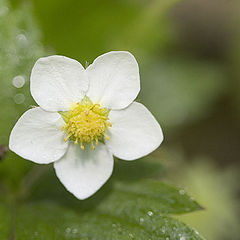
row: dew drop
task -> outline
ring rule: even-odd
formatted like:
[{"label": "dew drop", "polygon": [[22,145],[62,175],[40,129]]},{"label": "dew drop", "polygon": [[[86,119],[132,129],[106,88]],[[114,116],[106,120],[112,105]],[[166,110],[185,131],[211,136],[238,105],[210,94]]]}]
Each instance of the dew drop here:
[{"label": "dew drop", "polygon": [[16,104],[21,104],[25,101],[25,97],[24,94],[20,93],[19,93],[14,96],[14,100]]},{"label": "dew drop", "polygon": [[117,232],[118,230],[118,234],[122,234],[122,228],[120,227],[118,227]]},{"label": "dew drop", "polygon": [[148,216],[153,216],[153,212],[151,211],[149,211],[147,212]]},{"label": "dew drop", "polygon": [[180,237],[180,239],[178,240],[185,240],[185,237]]},{"label": "dew drop", "polygon": [[77,227],[76,229],[75,227],[72,231],[73,234],[76,234],[78,231]]},{"label": "dew drop", "polygon": [[180,191],[179,189],[179,194],[184,195],[185,193],[185,192],[182,188]]},{"label": "dew drop", "polygon": [[23,87],[25,83],[25,79],[24,76],[18,75],[20,76],[15,76],[12,81],[13,86],[17,88],[19,88]]},{"label": "dew drop", "polygon": [[65,229],[65,231],[68,235],[71,231],[71,227],[70,229],[69,227]]},{"label": "dew drop", "polygon": [[163,234],[166,232],[166,228],[164,227],[162,227],[161,230]]},{"label": "dew drop", "polygon": [[134,237],[135,236],[131,233],[129,233],[129,236],[132,240]]},{"label": "dew drop", "polygon": [[20,33],[22,34],[18,34],[17,37],[17,41],[21,44],[27,44],[28,40],[26,36],[27,35]]},{"label": "dew drop", "polygon": [[139,222],[142,223],[144,222],[144,218],[140,217],[142,218],[139,218]]},{"label": "dew drop", "polygon": [[195,234],[199,235],[199,233],[196,229],[195,232],[194,230]]}]

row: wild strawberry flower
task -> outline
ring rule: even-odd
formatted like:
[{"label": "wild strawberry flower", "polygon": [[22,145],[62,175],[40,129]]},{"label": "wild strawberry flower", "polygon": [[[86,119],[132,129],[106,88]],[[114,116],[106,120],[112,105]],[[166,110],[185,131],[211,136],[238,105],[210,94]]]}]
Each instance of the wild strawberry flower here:
[{"label": "wild strawberry flower", "polygon": [[39,106],[26,111],[19,119],[11,132],[9,144],[10,149],[22,157],[39,164],[47,164],[53,162],[57,177],[68,190],[79,199],[87,198],[96,192],[108,179],[112,173],[114,160],[112,155],[124,160],[134,160],[142,157],[153,151],[161,144],[163,137],[161,127],[150,112],[140,103],[134,101],[140,90],[140,80],[138,64],[133,55],[124,51],[113,51],[97,57],[92,64],[85,69],[78,61],[62,56],[52,56],[40,58],[33,67],[30,79],[30,89],[33,97]]}]

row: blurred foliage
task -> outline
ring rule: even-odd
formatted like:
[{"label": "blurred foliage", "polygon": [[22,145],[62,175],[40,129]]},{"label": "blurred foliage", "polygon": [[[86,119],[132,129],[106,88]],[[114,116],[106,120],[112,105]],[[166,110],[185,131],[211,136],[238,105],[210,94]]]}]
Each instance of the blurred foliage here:
[{"label": "blurred foliage", "polygon": [[140,94],[140,98],[150,109],[161,122],[164,127],[173,127],[200,119],[212,110],[212,107],[219,97],[219,94],[224,94],[226,85],[224,73],[219,65],[209,62],[200,61],[192,58],[180,58],[176,56],[170,56],[166,57],[162,57],[161,60],[155,60],[143,74],[142,90]]},{"label": "blurred foliage", "polygon": [[[83,213],[74,211],[70,208],[62,207],[57,204],[43,203],[41,204],[31,204],[23,206],[19,211],[19,217],[16,223],[16,233],[19,240],[23,240],[32,236],[32,239],[82,239],[86,240],[91,239],[101,240],[122,239],[167,239],[180,239],[181,235],[183,239],[200,240],[202,238],[187,226],[173,219],[164,217],[148,217],[145,224],[139,224],[130,218],[119,218],[114,215],[109,215],[104,213],[88,212]],[[31,219],[36,219],[33,226]],[[172,231],[175,227],[176,231]]]},{"label": "blurred foliage", "polygon": [[[238,111],[238,116],[240,119],[240,97],[239,93],[240,85],[240,68],[239,70],[240,62],[240,43],[239,45],[240,39],[240,31],[238,27],[236,27],[236,31],[235,29],[234,34],[233,40],[229,53],[230,69],[232,78],[235,80],[232,85],[232,89],[234,100],[233,102],[234,106]],[[236,14],[234,16],[234,20],[235,26],[237,26],[239,25],[240,17],[240,4],[238,0],[237,3],[235,7]]]},{"label": "blurred foliage", "polygon": [[[34,22],[31,12],[31,8],[25,4],[20,6],[19,9],[12,10],[12,9],[7,0],[0,0],[0,79],[1,83],[0,94],[0,101],[1,105],[0,112],[0,143],[8,147],[8,139],[11,129],[17,120],[24,111],[34,104],[29,91],[29,78],[32,66],[38,57],[44,55],[44,50],[40,41],[40,33],[37,26]],[[28,163],[19,157],[12,153],[7,153],[6,156],[1,164],[0,173],[0,179],[8,184],[11,188],[17,190],[19,183],[19,179],[27,173],[28,169],[33,165]]]},{"label": "blurred foliage", "polygon": [[[238,173],[235,169],[229,168],[220,171],[208,159],[198,158],[193,165],[185,166],[178,177],[177,182],[184,186],[187,186],[186,190],[190,192],[203,204],[207,211],[198,212],[191,215],[186,215],[178,218],[181,220],[194,226],[205,236],[209,239],[215,240],[222,239],[228,239],[235,240],[239,239],[239,228],[240,220],[239,215],[240,211],[239,206],[239,202],[237,198],[237,192],[240,190],[239,185],[239,178]],[[217,224],[212,224],[213,222],[217,222]]]},{"label": "blurred foliage", "polygon": [[1,143],[8,144],[8,137],[11,128],[22,112],[26,110],[33,102],[30,96],[29,87],[29,75],[34,62],[38,57],[44,54],[43,48],[40,42],[40,34],[38,29],[32,20],[31,11],[27,6],[23,6],[19,9],[12,11],[7,1],[1,0],[0,5],[0,39],[1,43],[0,48],[0,77],[1,81],[0,96],[0,102],[5,104],[1,104],[0,115],[0,139]]},{"label": "blurred foliage", "polygon": [[195,212],[195,213],[179,216],[178,219],[184,222],[192,225],[200,231],[207,239],[214,240],[222,239],[226,240],[230,239],[235,240],[239,239],[239,227],[240,221],[239,214],[240,210],[239,205],[239,198],[238,193],[240,189],[239,186],[239,169],[233,166],[221,168],[218,166],[210,159],[206,157],[196,157],[191,163],[187,162],[186,154],[182,150],[174,151],[167,149],[163,149],[160,156],[164,161],[163,163],[165,167],[162,172],[161,177],[167,178],[172,183],[176,184],[180,187],[185,186],[184,190],[191,193],[200,203],[204,207],[204,211]]},{"label": "blurred foliage", "polygon": [[168,21],[163,20],[170,8],[180,0],[170,0],[160,1],[156,0],[146,1],[142,0],[138,1],[120,0],[113,1],[109,0],[80,1],[72,0],[68,1],[60,0],[47,1],[37,0],[34,3],[34,12],[45,34],[43,41],[44,43],[54,47],[57,53],[79,59],[83,64],[85,60],[91,61],[99,55],[105,52],[113,50],[126,50],[130,51],[135,55],[139,55],[143,56],[155,51],[157,46],[167,44],[170,39],[167,26]]},{"label": "blurred foliage", "polygon": [[[132,163],[117,161],[113,178],[93,197],[85,201],[74,199],[60,184],[48,167],[38,167],[8,151],[0,163],[0,239],[15,239],[157,239],[172,240],[202,239],[194,230],[170,215],[190,212],[202,208],[181,189],[176,189],[160,182],[154,176],[159,175],[173,180],[179,185],[187,187],[207,209],[176,218],[193,225],[211,240],[222,240],[237,239],[237,228],[239,220],[236,194],[239,189],[234,186],[240,179],[231,176],[237,175],[233,168],[238,169],[236,152],[227,150],[225,145],[238,146],[239,132],[232,123],[239,122],[240,56],[239,1],[211,0],[150,0],[95,0],[91,1],[73,0],[32,1],[12,0],[13,9],[7,0],[0,0],[0,140],[0,145],[7,145],[10,131],[19,116],[34,103],[29,93],[29,75],[35,60],[39,57],[53,52],[74,58],[85,64],[86,60],[90,62],[97,56],[110,50],[129,50],[135,55],[140,65],[142,90],[137,100],[142,102],[152,111],[163,127],[168,148],[162,148],[154,153],[155,159],[149,158]],[[197,155],[208,148],[217,153],[208,161],[217,163],[212,165],[195,157],[190,161],[187,157],[189,153]],[[228,156],[222,165],[234,164],[228,172],[219,166],[219,155]],[[171,168],[160,165],[159,160],[167,165],[172,164]],[[183,143],[186,137],[190,138],[186,147]],[[42,37],[38,25],[44,33]],[[198,149],[193,148],[193,140]],[[222,134],[230,131],[234,127],[228,135]],[[180,148],[184,153],[179,153]]]}]

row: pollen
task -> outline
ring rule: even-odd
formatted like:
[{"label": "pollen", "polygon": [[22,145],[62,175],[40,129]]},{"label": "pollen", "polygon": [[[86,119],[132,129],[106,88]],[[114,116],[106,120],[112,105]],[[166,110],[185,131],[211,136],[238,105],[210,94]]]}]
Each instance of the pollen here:
[{"label": "pollen", "polygon": [[86,144],[90,144],[93,151],[99,143],[104,141],[104,139],[109,140],[109,136],[106,134],[106,130],[111,126],[108,116],[109,112],[109,109],[101,107],[101,104],[93,104],[89,98],[86,95],[83,100],[79,103],[74,104],[70,111],[64,112],[59,112],[63,118],[65,123],[61,129],[66,132],[66,136],[64,139],[65,142],[70,141],[74,141],[75,144],[79,144],[81,149],[84,150]]}]

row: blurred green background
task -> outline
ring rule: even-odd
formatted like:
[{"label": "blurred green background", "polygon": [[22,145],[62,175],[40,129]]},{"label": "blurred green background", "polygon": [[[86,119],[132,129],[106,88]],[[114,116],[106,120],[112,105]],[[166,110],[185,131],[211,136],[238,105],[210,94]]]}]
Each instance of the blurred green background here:
[{"label": "blurred green background", "polygon": [[134,54],[140,66],[141,80],[141,92],[137,100],[146,105],[159,121],[164,131],[165,139],[161,147],[152,154],[166,165],[161,177],[186,189],[204,206],[205,210],[191,215],[181,216],[181,220],[194,226],[209,240],[237,240],[239,236],[238,230],[240,221],[239,188],[240,102],[240,0],[94,0],[90,1],[76,0],[27,0],[0,0],[0,152],[2,160],[0,167],[1,180],[16,189],[20,179],[33,165],[17,157],[11,153],[5,151],[11,129],[20,115],[34,104],[29,92],[29,75],[36,58],[52,54],[58,54],[77,59],[84,65],[86,61],[91,62],[99,55],[112,50],[127,50]]}]

